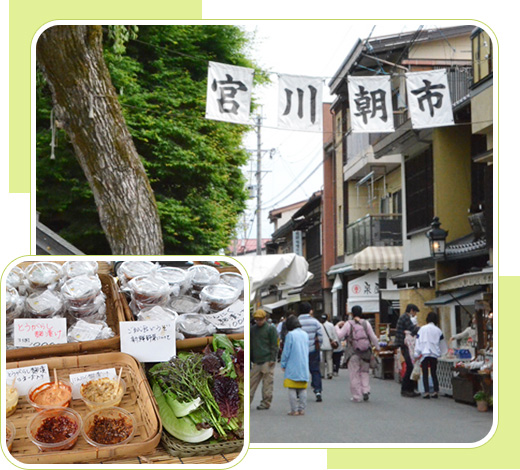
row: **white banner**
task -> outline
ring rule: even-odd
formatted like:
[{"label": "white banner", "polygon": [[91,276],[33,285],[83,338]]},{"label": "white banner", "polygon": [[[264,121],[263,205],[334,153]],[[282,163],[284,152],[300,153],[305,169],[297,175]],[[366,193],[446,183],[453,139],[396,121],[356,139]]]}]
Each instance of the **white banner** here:
[{"label": "white banner", "polygon": [[229,65],[209,61],[207,91],[206,114],[207,119],[243,124],[251,124],[250,115],[250,107],[253,83],[254,70],[249,68]]},{"label": "white banner", "polygon": [[446,70],[442,69],[429,71],[406,73],[408,104],[412,122],[412,127],[417,129],[453,125],[454,121]]},{"label": "white banner", "polygon": [[323,89],[323,82],[322,78],[286,75],[279,75],[278,123],[279,128],[313,131],[322,131],[322,115],[323,107],[322,103]]},{"label": "white banner", "polygon": [[393,132],[394,128],[391,86],[390,81],[390,76],[373,76],[367,77],[347,76],[348,83],[349,103],[351,114],[351,122],[352,132],[376,133]]}]

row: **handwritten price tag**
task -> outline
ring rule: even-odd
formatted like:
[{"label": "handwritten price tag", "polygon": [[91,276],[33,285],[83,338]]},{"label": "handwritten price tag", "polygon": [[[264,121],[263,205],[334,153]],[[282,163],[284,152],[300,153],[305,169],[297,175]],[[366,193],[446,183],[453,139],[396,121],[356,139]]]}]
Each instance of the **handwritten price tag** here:
[{"label": "handwritten price tag", "polygon": [[134,321],[130,322],[120,322],[120,330],[121,352],[129,354],[141,362],[154,362],[167,361],[176,354],[176,345],[175,322],[163,321]]},{"label": "handwritten price tag", "polygon": [[69,376],[72,387],[72,395],[75,400],[81,398],[80,390],[81,384],[89,382],[89,381],[107,377],[116,380],[117,376],[115,368],[108,369],[98,370],[72,374]]},{"label": "handwritten price tag", "polygon": [[45,319],[14,319],[14,343],[15,347],[33,347],[67,343],[67,331],[65,318],[49,318]]},{"label": "handwritten price tag", "polygon": [[46,363],[41,365],[31,366],[22,368],[10,369],[6,371],[6,384],[11,385],[15,378],[15,386],[20,396],[27,395],[31,387],[37,383],[50,382],[48,366]]}]

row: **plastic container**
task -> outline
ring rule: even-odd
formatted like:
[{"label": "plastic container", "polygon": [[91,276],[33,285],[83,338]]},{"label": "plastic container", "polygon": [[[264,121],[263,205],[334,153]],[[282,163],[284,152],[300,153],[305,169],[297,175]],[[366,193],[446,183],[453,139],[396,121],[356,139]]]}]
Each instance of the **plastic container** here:
[{"label": "plastic container", "polygon": [[207,312],[218,312],[226,308],[238,299],[240,295],[240,291],[235,288],[225,284],[217,284],[204,287],[199,295],[202,302],[203,310]]},{"label": "plastic container", "polygon": [[32,317],[41,318],[46,318],[61,315],[63,308],[63,300],[60,293],[51,290],[47,290],[35,292],[29,295],[26,300],[26,310]]},{"label": "plastic container", "polygon": [[128,284],[128,288],[130,289],[132,298],[135,302],[138,308],[143,308],[150,305],[162,305],[166,303],[169,298],[170,288],[169,283],[162,278],[151,275],[146,275],[133,278]]},{"label": "plastic container", "polygon": [[8,385],[6,388],[6,417],[10,416],[16,411],[18,403],[19,397],[18,391],[15,386]]},{"label": "plastic container", "polygon": [[125,261],[119,266],[117,274],[120,279],[123,283],[127,282],[136,277],[148,274],[158,267],[157,265],[151,262],[147,261]]},{"label": "plastic container", "polygon": [[39,262],[31,265],[26,269],[25,274],[30,287],[33,289],[43,289],[58,282],[62,273],[62,268],[59,264],[48,262]]},{"label": "plastic container", "polygon": [[67,278],[71,278],[84,275],[88,276],[92,276],[98,273],[98,263],[94,261],[67,261],[63,266],[63,272]]},{"label": "plastic container", "polygon": [[79,414],[75,411],[69,408],[55,408],[38,412],[30,420],[27,426],[27,435],[32,442],[43,452],[50,451],[60,451],[67,450],[73,447],[77,441],[82,428],[82,420]]},{"label": "plastic container", "polygon": [[172,267],[163,267],[158,269],[156,275],[161,278],[165,280],[169,283],[171,295],[176,296],[182,295],[186,292],[189,287],[190,283],[190,278],[186,270],[180,268]]},{"label": "plastic container", "polygon": [[72,389],[71,384],[67,381],[59,378],[57,386],[55,382],[47,382],[36,384],[28,391],[27,399],[34,408],[38,410],[44,410],[60,408],[66,408],[69,406],[72,399]]},{"label": "plastic container", "polygon": [[190,296],[179,296],[172,299],[170,303],[170,307],[179,314],[194,313],[198,313],[201,307],[201,301]]},{"label": "plastic container", "polygon": [[244,280],[241,274],[232,272],[226,272],[220,274],[220,278],[219,283],[229,285],[233,287],[242,293],[244,289]]},{"label": "plastic container", "polygon": [[61,293],[68,306],[79,308],[91,305],[101,292],[101,282],[98,276],[90,276],[80,275],[82,276],[77,276],[70,279],[64,283],[61,289]]},{"label": "plastic container", "polygon": [[82,399],[90,410],[95,410],[108,407],[117,407],[121,402],[126,391],[126,382],[121,378],[118,385],[117,379],[105,378],[88,381],[80,386],[80,394]]},{"label": "plastic container", "polygon": [[216,284],[219,282],[220,275],[219,271],[215,268],[211,266],[203,265],[196,265],[189,268],[188,272],[191,277],[191,281],[194,293],[198,293],[205,287],[209,285]]},{"label": "plastic container", "polygon": [[7,420],[6,421],[6,446],[9,452],[11,452],[11,451],[16,433],[16,429],[14,425],[11,421]]},{"label": "plastic container", "polygon": [[[131,441],[135,433],[136,423],[132,414],[124,409],[117,407],[110,407],[93,411],[84,418],[82,430],[83,436],[88,443],[95,447],[123,446]],[[118,431],[113,433],[115,427]]]},{"label": "plastic container", "polygon": [[179,315],[177,322],[178,331],[182,333],[185,337],[189,338],[211,336],[217,331],[215,326],[206,319],[204,314],[193,314],[189,313],[187,314]]}]

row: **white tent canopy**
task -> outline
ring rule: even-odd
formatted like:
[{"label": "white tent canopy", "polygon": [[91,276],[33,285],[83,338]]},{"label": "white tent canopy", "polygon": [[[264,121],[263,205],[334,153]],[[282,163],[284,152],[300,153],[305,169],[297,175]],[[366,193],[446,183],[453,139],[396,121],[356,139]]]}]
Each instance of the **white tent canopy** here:
[{"label": "white tent canopy", "polygon": [[314,276],[308,270],[308,263],[302,256],[294,254],[284,254],[282,255],[269,255],[247,256],[236,258],[244,267],[250,279],[251,289],[251,302],[260,290],[271,285],[276,285],[279,290],[294,289],[303,285]]}]

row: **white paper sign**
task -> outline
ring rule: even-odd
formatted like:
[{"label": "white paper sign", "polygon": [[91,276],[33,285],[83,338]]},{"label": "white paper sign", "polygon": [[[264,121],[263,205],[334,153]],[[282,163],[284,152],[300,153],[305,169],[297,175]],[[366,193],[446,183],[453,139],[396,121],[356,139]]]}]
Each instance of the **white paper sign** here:
[{"label": "white paper sign", "polygon": [[60,344],[67,343],[67,335],[66,318],[29,319],[14,319],[14,347],[35,347],[56,344]]},{"label": "white paper sign", "polygon": [[408,102],[413,128],[417,129],[444,126],[454,125],[453,111],[448,83],[446,69],[440,69],[423,72],[414,72],[406,73],[407,93]]},{"label": "white paper sign", "polygon": [[15,378],[15,386],[20,396],[27,395],[32,386],[41,383],[50,382],[48,364],[43,364],[32,366],[6,370],[6,385],[12,385]]},{"label": "white paper sign", "polygon": [[356,76],[348,76],[348,89],[352,128],[352,132],[362,132],[366,133],[370,132],[381,133],[394,131],[394,125],[392,99],[390,76],[370,76],[366,77]]},{"label": "white paper sign", "polygon": [[205,318],[219,330],[239,330],[244,328],[244,301],[238,300],[230,306],[220,312],[208,315]]},{"label": "white paper sign", "polygon": [[279,128],[313,131],[322,131],[323,93],[323,82],[322,78],[300,76],[284,75],[279,75],[278,123]]},{"label": "white paper sign", "polygon": [[165,321],[132,321],[128,322],[120,322],[120,331],[121,351],[132,356],[141,362],[155,362],[166,361],[176,355],[176,345],[175,322]]},{"label": "white paper sign", "polygon": [[117,374],[115,368],[110,368],[112,369],[107,369],[91,371],[73,374],[69,376],[72,389],[72,396],[75,400],[81,398],[80,391],[81,385],[88,382],[92,380],[96,380],[102,378],[117,379]]},{"label": "white paper sign", "polygon": [[229,65],[209,61],[206,108],[206,118],[209,119],[236,123],[251,124],[250,117],[250,107],[253,84],[253,80],[254,70],[249,68]]}]

